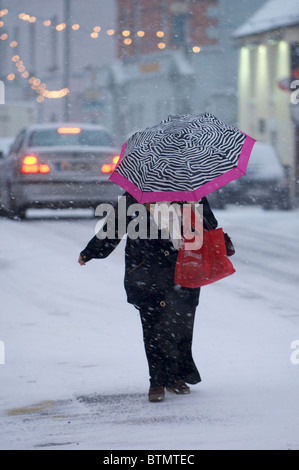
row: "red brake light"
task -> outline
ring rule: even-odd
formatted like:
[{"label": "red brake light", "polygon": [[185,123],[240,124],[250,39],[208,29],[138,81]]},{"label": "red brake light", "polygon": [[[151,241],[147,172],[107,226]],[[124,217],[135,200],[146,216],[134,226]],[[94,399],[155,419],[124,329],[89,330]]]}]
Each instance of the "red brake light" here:
[{"label": "red brake light", "polygon": [[48,164],[39,164],[38,162],[38,158],[34,155],[28,155],[23,158],[23,160],[21,168],[21,172],[25,174],[47,173],[51,172],[50,171],[50,168]]},{"label": "red brake light", "polygon": [[81,132],[81,128],[79,127],[60,127],[56,129],[59,134],[80,134]]},{"label": "red brake light", "polygon": [[101,168],[102,173],[112,173],[114,168],[114,165],[112,164],[103,164]]},{"label": "red brake light", "polygon": [[29,165],[23,164],[21,168],[21,172],[23,173],[30,174],[35,173],[39,173],[39,165]]},{"label": "red brake light", "polygon": [[104,173],[111,173],[113,172],[115,168],[117,163],[118,163],[120,157],[121,156],[117,155],[113,157],[112,162],[114,163],[110,164],[103,164],[101,168],[101,172]]},{"label": "red brake light", "polygon": [[48,164],[40,164],[39,167],[39,172],[42,173],[48,173],[50,172],[50,168]]}]

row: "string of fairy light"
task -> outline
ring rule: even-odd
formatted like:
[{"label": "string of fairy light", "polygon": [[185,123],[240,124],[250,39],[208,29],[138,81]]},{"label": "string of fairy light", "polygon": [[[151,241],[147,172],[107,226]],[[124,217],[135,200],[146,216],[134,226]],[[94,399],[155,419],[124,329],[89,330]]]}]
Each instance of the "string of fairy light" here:
[{"label": "string of fairy light", "polygon": [[[14,54],[11,59],[21,77],[28,80],[28,82],[31,87],[37,94],[36,101],[41,104],[46,98],[53,99],[61,98],[65,96],[69,93],[69,88],[64,88],[57,90],[48,90],[46,84],[42,82],[40,78],[34,76],[30,76],[30,74],[21,58],[18,54]],[[8,9],[0,10],[0,28],[4,27],[4,23],[5,17],[8,13]],[[10,39],[7,33],[1,33],[1,28],[0,31],[0,40],[5,41]],[[11,40],[8,45],[13,49],[17,48],[18,44],[17,40]],[[10,73],[5,77],[9,81],[13,81],[16,77],[16,73]],[[30,17],[27,14],[26,19],[32,23],[36,21],[36,17]],[[19,18],[23,17],[22,13]]]},{"label": "string of fairy light", "polygon": [[[31,87],[38,95],[36,99],[37,102],[41,103],[46,99],[44,98],[53,99],[62,98],[68,94],[70,90],[68,88],[64,88],[57,90],[48,90],[46,83],[43,83],[39,77],[31,76],[20,56],[16,53],[11,59],[15,66],[19,74],[22,78],[27,79]],[[39,19],[26,13],[19,13],[18,18],[22,21],[27,22],[32,24],[39,23],[45,27],[54,29],[58,32],[64,31],[68,26],[74,32],[82,30],[80,24],[76,23],[68,25],[64,22],[54,24],[53,20],[47,19]],[[1,30],[4,26],[5,17],[8,13],[8,9],[0,10],[0,40],[9,42],[9,46],[13,49],[18,48],[18,42],[15,40],[10,40],[9,36],[6,32],[1,34]],[[132,33],[129,29],[125,29],[120,32],[125,46],[130,46],[137,35],[137,38],[142,38],[146,37],[146,32],[142,30]],[[93,28],[88,30],[88,33],[92,39],[98,39],[101,33],[113,37],[116,33],[115,29],[109,28],[104,31],[101,26],[95,25]],[[160,30],[155,32],[157,39],[157,48],[161,50],[165,49],[167,45],[165,41],[165,35],[164,31]],[[16,73],[10,73],[5,77],[9,81],[13,81],[16,77]],[[196,45],[192,47],[192,51],[196,54],[200,52],[200,47]]]}]

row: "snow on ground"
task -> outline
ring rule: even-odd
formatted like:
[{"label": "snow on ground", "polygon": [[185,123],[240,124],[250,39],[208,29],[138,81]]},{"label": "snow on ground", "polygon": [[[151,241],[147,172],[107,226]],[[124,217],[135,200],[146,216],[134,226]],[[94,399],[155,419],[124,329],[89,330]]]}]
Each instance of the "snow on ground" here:
[{"label": "snow on ground", "polygon": [[299,418],[298,407],[299,365],[291,361],[291,356],[299,359],[299,353],[291,349],[291,343],[299,338],[298,287],[298,253],[299,212],[266,212],[260,209],[231,207],[225,211],[215,211],[220,223],[233,239],[238,253],[231,259],[237,271],[233,276],[203,289],[195,325],[193,354],[204,381],[193,387],[189,396],[167,395],[165,402],[154,404],[147,401],[148,377],[138,312],[127,303],[123,286],[124,258],[124,241],[107,260],[95,260],[81,268],[77,263],[78,254],[93,235],[96,221],[89,218],[63,218],[59,220],[34,217],[22,222],[0,219],[0,284],[1,306],[0,340],[5,344],[5,364],[0,366],[0,449],[166,449],[170,450],[187,449],[299,449]]}]

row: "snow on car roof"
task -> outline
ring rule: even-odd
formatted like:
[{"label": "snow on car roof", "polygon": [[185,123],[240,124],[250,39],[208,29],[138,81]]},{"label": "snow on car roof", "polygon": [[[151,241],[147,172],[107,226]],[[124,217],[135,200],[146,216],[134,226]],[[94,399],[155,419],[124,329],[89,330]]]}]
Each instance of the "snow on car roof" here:
[{"label": "snow on car roof", "polygon": [[94,130],[96,129],[101,130],[105,130],[108,132],[110,131],[105,127],[101,125],[95,124],[84,123],[76,122],[56,122],[54,123],[50,123],[34,124],[27,127],[28,132],[29,131],[45,129],[55,129],[61,127],[79,127],[86,130],[91,129],[89,130]]}]

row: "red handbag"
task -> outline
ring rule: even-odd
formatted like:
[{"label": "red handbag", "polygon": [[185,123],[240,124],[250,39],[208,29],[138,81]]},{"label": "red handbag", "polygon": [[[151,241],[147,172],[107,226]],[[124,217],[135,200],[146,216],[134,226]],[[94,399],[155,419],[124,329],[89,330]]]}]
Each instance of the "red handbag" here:
[{"label": "red handbag", "polygon": [[196,288],[204,286],[215,282],[233,274],[235,270],[231,262],[228,258],[227,249],[224,235],[222,228],[207,231],[203,228],[203,244],[201,248],[197,250],[187,250],[184,246],[179,249],[175,271],[174,283],[183,287]]}]

